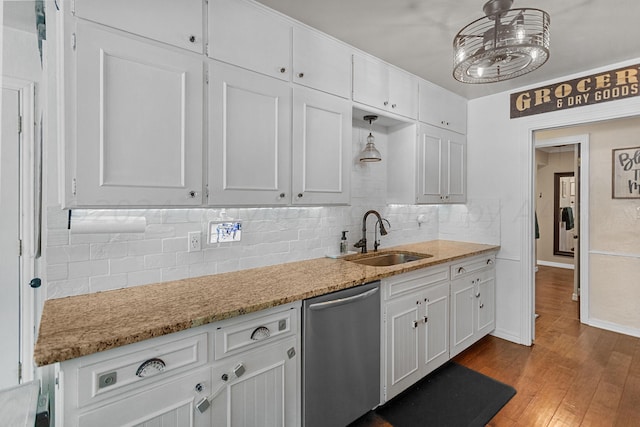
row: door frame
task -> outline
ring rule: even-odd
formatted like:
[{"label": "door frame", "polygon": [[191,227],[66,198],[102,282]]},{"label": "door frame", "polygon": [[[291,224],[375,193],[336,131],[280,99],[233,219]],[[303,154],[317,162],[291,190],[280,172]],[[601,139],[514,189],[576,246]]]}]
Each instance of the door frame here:
[{"label": "door frame", "polygon": [[[573,144],[578,144],[580,152],[579,187],[579,220],[578,224],[579,248],[579,260],[575,263],[580,266],[578,271],[580,287],[579,291],[580,317],[580,323],[589,324],[589,259],[588,255],[589,239],[589,134],[581,134],[539,141],[535,140],[535,133],[532,133],[532,161],[530,183],[530,190],[531,200],[535,201],[535,184],[537,170],[536,165],[535,149],[539,148]],[[536,262],[535,239],[532,239],[533,248],[531,249],[533,266]],[[535,218],[535,203],[532,201],[530,218]],[[535,313],[535,291],[532,294],[532,313]],[[532,324],[532,338],[535,338],[535,320]],[[533,269],[533,291],[535,288],[535,269]]]},{"label": "door frame", "polygon": [[21,365],[21,372],[20,383],[35,379],[35,366],[33,357],[36,335],[36,291],[29,286],[30,279],[36,276],[36,259],[40,254],[40,232],[39,223],[41,204],[36,197],[42,186],[35,181],[39,176],[36,172],[36,167],[41,167],[40,162],[36,163],[35,124],[35,82],[11,77],[1,76],[1,82],[0,86],[4,89],[14,90],[18,92],[20,113],[22,120],[22,127],[20,135],[19,156],[19,234],[22,245],[22,250],[19,259],[19,297],[20,301],[19,314],[19,340],[20,344],[19,353],[19,361]]}]

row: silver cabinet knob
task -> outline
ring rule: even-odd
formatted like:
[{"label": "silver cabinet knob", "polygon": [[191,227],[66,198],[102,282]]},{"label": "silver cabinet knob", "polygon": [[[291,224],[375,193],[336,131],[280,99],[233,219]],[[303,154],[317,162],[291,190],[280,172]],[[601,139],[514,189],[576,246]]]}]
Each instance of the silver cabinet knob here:
[{"label": "silver cabinet knob", "polygon": [[486,263],[487,265],[491,265],[495,263],[494,262],[492,259],[488,259]]},{"label": "silver cabinet knob", "polygon": [[304,73],[300,72],[302,73],[298,73],[298,77],[300,78],[303,78],[304,77]]},{"label": "silver cabinet knob", "polygon": [[204,389],[204,387],[202,383],[197,383],[199,384],[196,384],[195,388],[196,392],[201,393]]},{"label": "silver cabinet knob", "polygon": [[301,199],[303,197],[303,193],[298,193],[297,196],[298,199]]},{"label": "silver cabinet knob", "polygon": [[392,104],[392,108],[394,108],[395,109],[397,105],[398,104]]},{"label": "silver cabinet knob", "polygon": [[196,42],[196,37],[194,35],[190,35],[189,38],[189,42],[194,43]]},{"label": "silver cabinet knob", "polygon": [[279,71],[281,72],[279,73],[284,73],[286,72],[286,68],[285,67],[281,67]]},{"label": "silver cabinet knob", "polygon": [[281,192],[278,196],[278,199],[284,199],[286,195],[284,192],[282,194]]},{"label": "silver cabinet knob", "polygon": [[388,101],[384,101],[383,105],[386,106],[390,103]]},{"label": "silver cabinet knob", "polygon": [[193,190],[189,190],[187,194],[187,197],[191,198],[195,198],[198,194],[198,192]]}]

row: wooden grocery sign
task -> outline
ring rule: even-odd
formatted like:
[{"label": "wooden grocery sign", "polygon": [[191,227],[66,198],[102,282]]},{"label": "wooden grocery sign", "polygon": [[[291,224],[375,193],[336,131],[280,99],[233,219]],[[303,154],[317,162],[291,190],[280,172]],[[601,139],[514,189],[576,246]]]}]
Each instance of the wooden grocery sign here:
[{"label": "wooden grocery sign", "polygon": [[639,84],[640,64],[630,66],[591,75],[533,89],[511,94],[510,103],[510,119],[595,104],[636,96],[640,95]]}]

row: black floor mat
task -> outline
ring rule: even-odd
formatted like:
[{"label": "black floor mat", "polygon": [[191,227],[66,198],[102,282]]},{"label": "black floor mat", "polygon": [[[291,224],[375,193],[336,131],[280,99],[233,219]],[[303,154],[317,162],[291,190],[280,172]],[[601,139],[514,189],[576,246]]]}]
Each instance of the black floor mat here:
[{"label": "black floor mat", "polygon": [[495,415],[517,392],[514,388],[470,369],[450,361],[384,405],[376,409],[376,413],[395,427],[417,427],[421,426],[456,427],[485,426]]}]

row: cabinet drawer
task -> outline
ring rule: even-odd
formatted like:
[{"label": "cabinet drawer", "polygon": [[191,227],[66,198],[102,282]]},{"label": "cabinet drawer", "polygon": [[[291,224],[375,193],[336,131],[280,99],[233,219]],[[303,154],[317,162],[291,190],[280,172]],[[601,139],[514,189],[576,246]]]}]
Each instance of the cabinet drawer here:
[{"label": "cabinet drawer", "polygon": [[[123,355],[107,359],[98,352],[95,357],[100,357],[100,361],[79,366],[78,371],[78,408],[107,397],[114,396],[133,388],[161,378],[165,378],[175,373],[182,372],[187,368],[192,368],[205,364],[207,360],[207,332],[171,342],[165,340],[161,343]],[[73,388],[73,383],[67,385]]]},{"label": "cabinet drawer", "polygon": [[490,268],[495,266],[495,254],[488,254],[488,255],[477,257],[459,262],[451,265],[451,278],[454,279],[463,276],[467,274],[472,273],[485,268]]},{"label": "cabinet drawer", "polygon": [[415,271],[396,276],[382,281],[384,290],[384,299],[390,299],[408,293],[419,288],[445,281],[449,279],[449,268],[446,266],[438,266]]},{"label": "cabinet drawer", "polygon": [[296,334],[298,329],[298,310],[289,305],[287,309],[278,311],[258,317],[251,316],[248,320],[245,315],[241,318],[246,320],[240,321],[234,320],[227,324],[218,328],[215,332],[215,359],[217,360],[256,347],[279,340],[279,339]]},{"label": "cabinet drawer", "polygon": [[75,0],[74,14],[79,17],[155,40],[200,53],[204,53],[203,26],[203,0],[160,1],[154,0],[138,0],[134,1],[126,0]]}]

